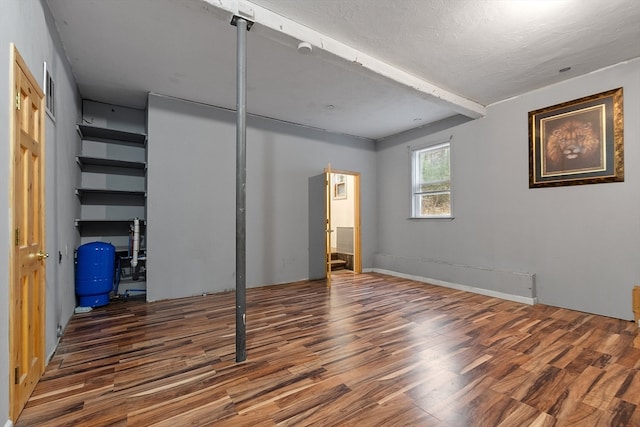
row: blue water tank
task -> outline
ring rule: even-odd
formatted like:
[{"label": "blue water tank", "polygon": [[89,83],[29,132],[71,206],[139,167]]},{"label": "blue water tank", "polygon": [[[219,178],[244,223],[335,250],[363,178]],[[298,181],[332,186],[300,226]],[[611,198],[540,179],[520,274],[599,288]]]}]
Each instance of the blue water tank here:
[{"label": "blue water tank", "polygon": [[92,242],[80,246],[77,251],[77,258],[75,287],[79,302],[78,306],[85,307],[96,307],[108,304],[109,300],[109,295],[113,288],[114,281],[115,259],[115,248],[112,244],[103,242]]}]

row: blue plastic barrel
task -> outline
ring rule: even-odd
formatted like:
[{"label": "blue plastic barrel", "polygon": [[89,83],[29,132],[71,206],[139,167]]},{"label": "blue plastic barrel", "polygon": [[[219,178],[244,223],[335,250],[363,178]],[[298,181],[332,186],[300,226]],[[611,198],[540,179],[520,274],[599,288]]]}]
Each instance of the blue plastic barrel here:
[{"label": "blue plastic barrel", "polygon": [[76,279],[75,284],[76,294],[79,300],[79,306],[84,307],[96,307],[108,304],[109,300],[109,295],[113,288],[114,281],[115,259],[115,248],[111,243],[97,242],[92,242],[80,246],[77,251]]}]

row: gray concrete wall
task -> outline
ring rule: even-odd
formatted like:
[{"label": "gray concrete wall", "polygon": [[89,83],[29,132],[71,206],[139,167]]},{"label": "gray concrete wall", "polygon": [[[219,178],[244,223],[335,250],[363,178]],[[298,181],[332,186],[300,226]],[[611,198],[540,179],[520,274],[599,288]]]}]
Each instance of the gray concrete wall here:
[{"label": "gray concrete wall", "polygon": [[[377,268],[469,286],[514,297],[536,298],[542,303],[632,320],[631,288],[640,281],[640,168],[640,66],[639,59],[489,106],[485,118],[431,134],[426,130],[413,131],[378,143],[377,174],[378,246],[374,263]],[[618,87],[624,87],[625,143],[625,182],[567,187],[528,189],[528,112]],[[452,137],[453,220],[408,220],[410,209],[410,168],[408,148],[442,140]]]},{"label": "gray concrete wall", "polygon": [[[75,307],[73,251],[78,242],[78,235],[73,222],[80,208],[73,191],[80,176],[75,163],[75,156],[79,148],[79,139],[75,129],[80,113],[80,102],[75,83],[47,7],[40,0],[1,0],[0,6],[0,158],[2,163],[0,170],[0,266],[2,277],[0,284],[0,350],[0,398],[0,425],[9,418],[9,340],[8,319],[10,290],[8,272],[9,268],[11,213],[9,197],[9,100],[11,95],[10,72],[12,65],[10,61],[11,43],[15,44],[41,86],[43,81],[43,62],[46,62],[56,84],[56,121],[47,116],[45,124],[46,224],[46,249],[50,255],[46,270],[46,356],[51,355],[57,343],[57,327],[66,325]],[[58,263],[59,252],[62,258]]]},{"label": "gray concrete wall", "polygon": [[[147,283],[149,301],[235,289],[235,113],[202,105],[150,94],[148,114],[148,227],[147,231],[148,267]],[[247,287],[296,281],[307,278],[309,273],[308,178],[320,174],[329,162],[333,168],[361,172],[361,181],[363,268],[372,267],[376,240],[375,187],[376,181],[374,145],[371,141],[319,131],[250,116],[247,131]]]}]

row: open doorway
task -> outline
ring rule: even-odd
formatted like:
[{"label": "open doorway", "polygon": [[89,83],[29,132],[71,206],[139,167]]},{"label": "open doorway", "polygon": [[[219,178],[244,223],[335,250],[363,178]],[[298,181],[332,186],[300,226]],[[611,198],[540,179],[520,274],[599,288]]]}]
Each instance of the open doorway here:
[{"label": "open doorway", "polygon": [[[344,254],[345,262],[333,264],[343,264],[341,271],[357,273],[361,273],[360,193],[360,173],[332,169],[328,166],[323,173],[308,178],[309,250],[309,280],[316,280],[325,279],[328,287],[331,287],[332,258],[340,259]],[[337,203],[344,206],[334,213],[338,218],[337,226],[340,227],[339,232],[332,219],[333,205]]]},{"label": "open doorway", "polygon": [[331,224],[330,243],[331,272],[361,272],[360,251],[359,196],[359,174],[352,172],[331,170],[329,182],[330,199],[330,220]]}]

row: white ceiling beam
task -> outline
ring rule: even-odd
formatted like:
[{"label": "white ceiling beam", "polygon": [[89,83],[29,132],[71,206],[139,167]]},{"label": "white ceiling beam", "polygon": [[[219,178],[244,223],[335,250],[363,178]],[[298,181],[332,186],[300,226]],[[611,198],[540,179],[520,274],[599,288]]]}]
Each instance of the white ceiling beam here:
[{"label": "white ceiling beam", "polygon": [[458,113],[474,119],[486,116],[485,106],[448,91],[384,62],[321,33],[246,0],[204,0],[209,4],[214,7],[226,12],[231,16],[238,15],[274,31],[304,42],[308,42],[315,48],[321,49],[351,63],[356,64],[376,74],[426,95],[437,99],[447,104]]}]

